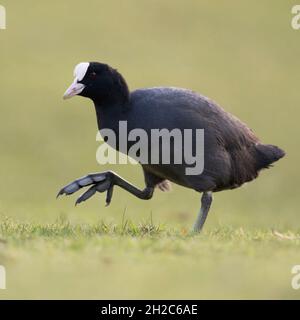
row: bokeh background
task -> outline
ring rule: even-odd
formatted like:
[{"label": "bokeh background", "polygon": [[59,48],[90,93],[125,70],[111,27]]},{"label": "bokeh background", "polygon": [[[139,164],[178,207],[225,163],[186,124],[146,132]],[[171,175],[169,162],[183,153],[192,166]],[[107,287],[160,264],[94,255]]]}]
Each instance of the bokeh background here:
[{"label": "bokeh background", "polygon": [[[262,173],[259,179],[236,190],[216,194],[206,226],[206,232],[222,226],[245,230],[268,229],[298,232],[300,222],[299,209],[299,104],[300,32],[291,28],[291,9],[296,1],[234,1],[181,1],[177,0],[79,1],[41,1],[33,0],[15,1],[1,0],[7,11],[7,30],[0,30],[0,178],[0,211],[2,215],[21,221],[44,224],[54,222],[62,215],[73,223],[95,223],[101,219],[107,223],[120,224],[125,207],[128,219],[137,224],[148,219],[152,213],[153,221],[178,230],[187,229],[192,225],[200,204],[199,194],[175,185],[171,193],[157,192],[151,202],[136,199],[120,189],[116,190],[110,207],[104,208],[104,197],[99,195],[82,205],[74,207],[75,197],[54,199],[61,186],[86,173],[112,169],[139,186],[143,186],[142,168],[132,165],[100,167],[96,161],[96,118],[91,102],[79,97],[66,101],[62,101],[62,95],[71,82],[74,65],[82,61],[98,61],[105,62],[118,69],[128,82],[130,89],[157,86],[178,86],[192,89],[212,98],[249,125],[264,142],[278,145],[287,152],[286,158]],[[126,247],[120,238],[116,243],[116,252],[104,251],[124,269],[98,266],[97,255],[91,250],[90,259],[78,256],[66,260],[62,251],[59,256],[46,247],[44,253],[31,256],[21,249],[12,254],[10,278],[11,287],[0,297],[31,298],[55,297],[108,298],[150,298],[277,297],[293,295],[289,287],[290,270],[264,269],[266,265],[258,262],[270,252],[265,250],[252,266],[260,273],[250,277],[246,285],[241,282],[230,283],[237,271],[232,271],[235,266],[242,270],[241,279],[248,278],[247,261],[238,254],[230,260],[230,252],[220,248],[222,259],[216,254],[209,260],[199,259],[190,263],[169,256],[152,259],[152,254],[143,253],[142,261],[131,252],[134,242]],[[274,275],[264,289],[253,284],[270,274]],[[300,263],[300,256],[295,257],[291,252],[289,263]],[[276,287],[273,279],[284,279],[288,282]],[[207,243],[206,249],[219,250],[212,244]],[[198,250],[196,238],[191,249]],[[206,272],[197,280],[198,270]],[[214,265],[218,275],[209,272]],[[155,281],[162,286],[154,287]]]}]

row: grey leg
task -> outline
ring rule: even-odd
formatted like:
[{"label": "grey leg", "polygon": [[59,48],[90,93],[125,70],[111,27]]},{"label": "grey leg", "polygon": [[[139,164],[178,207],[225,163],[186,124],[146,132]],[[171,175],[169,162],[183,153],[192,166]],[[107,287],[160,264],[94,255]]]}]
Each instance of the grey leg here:
[{"label": "grey leg", "polygon": [[212,192],[210,191],[206,192],[204,192],[201,199],[201,208],[196,221],[194,225],[193,230],[195,232],[200,232],[205,222],[212,202]]},{"label": "grey leg", "polygon": [[76,204],[87,200],[91,197],[97,192],[103,192],[107,191],[106,201],[106,205],[110,204],[113,193],[113,187],[116,185],[124,189],[139,198],[144,200],[151,199],[154,191],[154,187],[147,186],[143,191],[139,189],[116,174],[111,171],[107,171],[107,172],[91,174],[78,179],[72,182],[60,190],[57,197],[64,194],[67,195],[73,194],[83,187],[92,186],[77,199]]}]

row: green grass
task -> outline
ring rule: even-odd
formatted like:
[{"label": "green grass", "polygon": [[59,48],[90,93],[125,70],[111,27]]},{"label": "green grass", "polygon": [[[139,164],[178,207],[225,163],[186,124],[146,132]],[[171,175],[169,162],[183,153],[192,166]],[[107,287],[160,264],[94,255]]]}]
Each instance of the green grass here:
[{"label": "green grass", "polygon": [[[283,234],[274,230],[266,229],[247,231],[242,228],[216,227],[197,236],[185,229],[173,229],[160,225],[153,225],[150,221],[137,225],[124,218],[120,225],[107,224],[103,221],[92,224],[72,224],[63,217],[51,224],[20,223],[3,216],[0,225],[0,259],[6,265],[8,272],[8,290],[0,293],[4,298],[89,298],[93,299],[122,298],[179,298],[183,299],[192,298],[196,299],[211,298],[297,298],[297,292],[291,288],[291,267],[295,261],[300,259],[300,232],[296,233],[290,231]],[[18,293],[13,289],[17,287]]]},{"label": "green grass", "polygon": [[[299,206],[300,164],[299,141],[299,108],[300,32],[291,28],[291,8],[296,2],[291,0],[242,1],[238,0],[216,1],[181,0],[74,1],[1,0],[7,11],[7,30],[0,30],[0,178],[0,263],[6,266],[8,281],[6,290],[0,290],[0,298],[252,298],[300,298],[300,292],[291,288],[291,267],[300,263],[299,236],[300,225]],[[139,187],[144,185],[141,167],[131,165],[99,166],[94,158],[97,150],[95,113],[90,102],[82,97],[63,102],[62,95],[71,82],[73,67],[80,61],[103,61],[117,68],[128,82],[130,89],[169,85],[189,88],[211,97],[250,126],[263,142],[279,145],[287,152],[287,156],[270,169],[263,172],[257,180],[235,190],[216,194],[203,233],[198,236],[188,234],[200,207],[200,194],[175,185],[171,193],[155,192],[152,201],[141,201],[116,187],[110,207],[104,209],[104,197],[100,195],[75,208],[75,196],[54,199],[58,190],[67,183],[90,172],[113,170]]]}]

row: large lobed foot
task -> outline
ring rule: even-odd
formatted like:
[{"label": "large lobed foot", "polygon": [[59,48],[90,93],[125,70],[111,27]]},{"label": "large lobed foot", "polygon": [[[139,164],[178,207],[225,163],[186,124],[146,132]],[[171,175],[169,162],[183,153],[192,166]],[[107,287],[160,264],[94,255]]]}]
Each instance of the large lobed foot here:
[{"label": "large lobed foot", "polygon": [[81,195],[76,201],[75,205],[87,200],[93,196],[97,192],[101,193],[107,191],[106,199],[106,203],[107,207],[110,204],[113,192],[114,181],[113,180],[114,175],[108,171],[108,172],[89,174],[70,183],[61,189],[57,195],[58,198],[61,195],[70,195],[76,192],[82,188],[89,186],[92,186],[88,190]]}]

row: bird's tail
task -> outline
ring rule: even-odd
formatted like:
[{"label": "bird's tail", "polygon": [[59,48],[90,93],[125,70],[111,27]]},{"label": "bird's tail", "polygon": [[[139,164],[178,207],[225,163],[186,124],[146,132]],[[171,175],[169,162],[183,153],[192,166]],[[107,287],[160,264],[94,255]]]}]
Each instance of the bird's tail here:
[{"label": "bird's tail", "polygon": [[268,168],[272,165],[271,164],[277,161],[285,156],[285,152],[283,150],[276,146],[267,144],[258,144],[255,146],[257,165],[257,170]]}]

